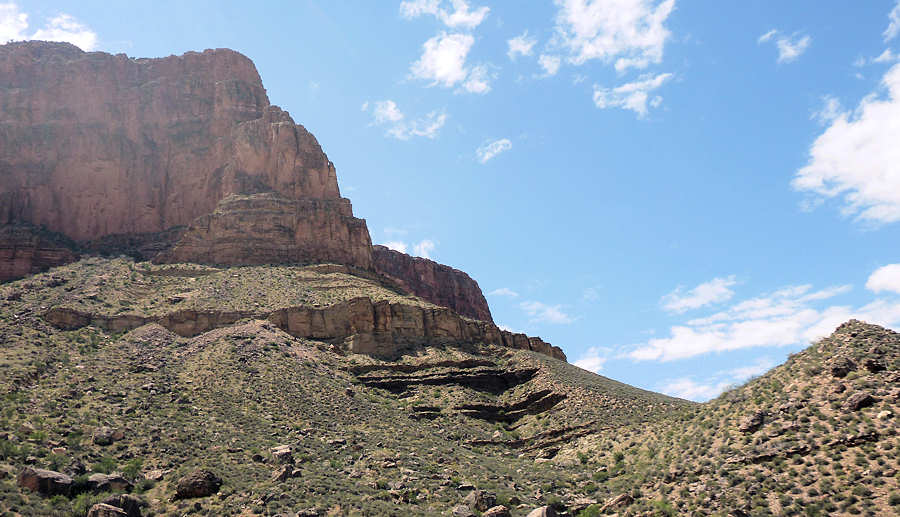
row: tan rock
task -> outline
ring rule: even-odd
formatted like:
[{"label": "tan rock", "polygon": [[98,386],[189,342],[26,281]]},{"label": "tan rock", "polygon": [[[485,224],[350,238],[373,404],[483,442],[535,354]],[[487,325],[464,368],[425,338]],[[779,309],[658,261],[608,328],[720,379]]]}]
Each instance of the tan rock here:
[{"label": "tan rock", "polygon": [[123,509],[104,503],[94,504],[89,510],[86,517],[126,517],[129,515]]},{"label": "tan rock", "polygon": [[29,467],[25,467],[18,477],[17,482],[18,486],[29,489],[40,494],[49,496],[56,495],[68,495],[71,489],[73,483],[73,479],[67,475],[53,471]]}]

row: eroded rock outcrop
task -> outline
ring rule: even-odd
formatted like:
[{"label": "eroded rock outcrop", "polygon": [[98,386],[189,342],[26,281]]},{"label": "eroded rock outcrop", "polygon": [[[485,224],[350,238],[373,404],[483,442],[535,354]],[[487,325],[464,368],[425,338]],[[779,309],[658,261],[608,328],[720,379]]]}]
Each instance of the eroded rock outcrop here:
[{"label": "eroded rock outcrop", "polygon": [[487,302],[478,284],[466,273],[430,260],[401,253],[376,244],[373,248],[373,264],[376,272],[393,280],[406,290],[435,304],[451,308],[462,315],[484,321],[493,322]]},{"label": "eroded rock outcrop", "polygon": [[29,224],[19,224],[0,225],[0,281],[24,277],[56,266],[72,262],[78,259],[78,254],[73,250],[74,244],[61,236],[48,232]]},{"label": "eroded rock outcrop", "polygon": [[111,315],[93,314],[65,307],[50,308],[43,316],[46,321],[61,329],[75,329],[91,325],[115,332],[127,331],[149,323],[156,323],[182,336],[195,336],[214,329],[230,325],[247,318],[267,319],[283,330],[294,336],[342,343],[349,352],[385,357],[390,357],[406,347],[424,344],[457,343],[481,343],[533,351],[564,361],[566,357],[562,350],[538,338],[502,330],[493,323],[464,318],[448,308],[423,306],[383,301],[374,302],[368,297],[359,297],[323,308],[311,307],[288,307],[269,312],[180,310],[156,317],[127,314]]}]

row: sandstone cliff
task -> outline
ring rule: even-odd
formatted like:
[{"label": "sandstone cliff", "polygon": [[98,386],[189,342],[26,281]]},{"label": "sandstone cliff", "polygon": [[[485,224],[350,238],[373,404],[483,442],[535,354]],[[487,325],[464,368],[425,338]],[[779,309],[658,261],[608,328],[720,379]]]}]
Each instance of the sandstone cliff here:
[{"label": "sandstone cliff", "polygon": [[[158,59],[133,59],[121,54],[87,53],[65,43],[25,42],[0,46],[0,191],[0,224],[24,222],[45,227],[77,241],[117,240],[111,236],[153,234],[192,224],[198,218],[214,212],[220,201],[230,195],[266,193],[287,203],[319,201],[316,218],[333,232],[316,236],[320,248],[344,248],[348,263],[367,268],[370,260],[369,242],[364,222],[353,218],[347,201],[340,198],[335,170],[315,138],[281,109],[271,105],[252,61],[232,50],[220,49]],[[326,242],[333,235],[355,235],[352,241]]]},{"label": "sandstone cliff", "polygon": [[383,246],[377,245],[373,247],[373,264],[376,272],[392,279],[406,290],[433,303],[451,308],[462,315],[484,321],[493,321],[487,302],[477,282],[464,272],[455,269],[424,258],[414,257],[395,251]]},{"label": "sandstone cliff", "polygon": [[75,260],[79,253],[123,254],[160,263],[191,262],[224,265],[333,262],[379,272],[404,290],[469,317],[491,322],[491,313],[476,282],[459,270],[371,245],[365,221],[354,217],[350,201],[340,196],[335,169],[312,134],[270,102],[254,65],[247,57],[225,48],[156,59],[137,59],[98,52],[86,53],[69,44],[31,41],[0,46],[0,268],[0,282]]}]

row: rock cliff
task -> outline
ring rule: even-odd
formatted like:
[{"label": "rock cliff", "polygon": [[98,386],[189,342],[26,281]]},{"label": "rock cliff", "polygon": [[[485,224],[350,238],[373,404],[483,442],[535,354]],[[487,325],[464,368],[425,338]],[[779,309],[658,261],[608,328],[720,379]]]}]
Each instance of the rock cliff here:
[{"label": "rock cliff", "polygon": [[392,279],[408,291],[433,303],[451,308],[462,315],[484,321],[493,321],[487,302],[478,284],[466,273],[424,258],[414,257],[395,251],[383,246],[377,245],[373,247],[373,265],[377,273]]},{"label": "rock cliff", "polygon": [[[231,195],[267,193],[286,201],[309,205],[317,200],[316,220],[333,231],[317,236],[319,248],[345,248],[351,264],[368,268],[370,252],[364,222],[353,218],[347,201],[341,199],[334,168],[314,137],[281,109],[271,105],[252,61],[232,50],[220,49],[158,59],[133,59],[121,54],[87,53],[65,43],[25,42],[0,46],[0,191],[0,224],[27,222],[64,235],[78,242],[115,241],[123,236],[155,234],[192,224],[196,219],[215,212],[220,201]],[[331,236],[355,235],[354,241],[326,242]]]},{"label": "rock cliff", "polygon": [[156,59],[138,59],[99,52],[86,53],[69,44],[32,41],[0,45],[0,282],[76,260],[80,253],[124,254],[158,263],[193,262],[223,265],[334,262],[384,274],[403,290],[472,318],[491,322],[491,314],[477,283],[460,270],[373,246],[364,220],[353,217],[350,201],[340,196],[335,169],[312,134],[269,100],[253,63],[243,55],[225,48]]}]

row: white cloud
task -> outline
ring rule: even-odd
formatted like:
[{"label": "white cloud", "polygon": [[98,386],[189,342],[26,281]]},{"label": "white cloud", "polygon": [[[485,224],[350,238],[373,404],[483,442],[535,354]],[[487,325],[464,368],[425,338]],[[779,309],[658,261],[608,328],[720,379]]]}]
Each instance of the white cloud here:
[{"label": "white cloud", "polygon": [[466,64],[467,56],[474,42],[474,37],[468,34],[442,32],[423,43],[423,52],[419,60],[413,63],[410,70],[411,76],[415,78],[430,81],[430,86],[439,86],[448,88],[460,85],[459,91],[481,94],[491,91],[490,81],[493,77],[489,73],[487,65],[478,65],[470,68]]},{"label": "white cloud", "polygon": [[95,32],[70,15],[62,13],[50,19],[44,27],[38,29],[29,35],[27,31],[29,26],[27,13],[22,12],[16,3],[1,3],[0,8],[0,44],[15,40],[37,40],[67,42],[71,43],[86,51],[91,51],[97,47],[97,36]]},{"label": "white cloud", "polygon": [[682,313],[686,311],[729,300],[734,294],[730,287],[737,283],[733,275],[726,278],[717,278],[701,284],[683,294],[681,286],[662,298],[662,304],[664,309],[671,312]]},{"label": "white cloud", "polygon": [[726,390],[753,377],[763,374],[776,365],[770,357],[762,357],[749,364],[732,369],[716,373],[704,381],[698,382],[692,376],[670,379],[662,382],[658,387],[660,392],[677,397],[702,402],[709,400],[716,397]]},{"label": "white cloud", "polygon": [[20,11],[18,7],[15,3],[0,4],[0,45],[10,41],[30,39],[26,36],[25,32],[28,27],[28,15]]},{"label": "white cloud", "polygon": [[683,377],[667,381],[659,390],[663,393],[671,396],[694,401],[707,401],[717,396],[732,384],[727,381],[723,381],[711,383],[699,383],[688,377]]},{"label": "white cloud", "polygon": [[434,16],[447,26],[453,28],[473,29],[482,23],[489,13],[490,9],[484,6],[471,9],[466,0],[451,0],[452,12],[441,6],[446,3],[441,0],[404,0],[400,6],[400,15],[408,20],[424,15],[430,15]]},{"label": "white cloud", "polygon": [[672,77],[672,73],[663,73],[655,76],[649,75],[643,75],[636,81],[618,86],[614,88],[604,88],[594,85],[593,101],[597,107],[602,109],[615,107],[634,111],[640,117],[646,116],[648,112],[648,102],[651,107],[658,107],[662,100],[661,96],[650,97],[650,93],[660,87]]},{"label": "white cloud", "polygon": [[594,287],[588,287],[583,290],[582,295],[582,300],[589,302],[593,302],[600,299],[598,288]]},{"label": "white cloud", "polygon": [[483,94],[488,93],[491,89],[490,80],[494,78],[488,71],[487,65],[478,65],[470,69],[467,77],[462,86],[463,90],[470,93]]},{"label": "white cloud", "polygon": [[881,82],[888,95],[871,94],[862,99],[855,111],[839,114],[810,147],[808,163],[796,173],[791,185],[797,190],[806,191],[823,198],[842,198],[844,202],[842,213],[860,220],[875,223],[888,223],[900,220],[900,123],[900,63],[888,70]]},{"label": "white cloud", "polygon": [[487,292],[488,296],[501,296],[513,298],[520,296],[518,293],[509,288],[503,287],[504,288],[499,288],[492,291],[488,293]]},{"label": "white cloud", "polygon": [[772,29],[759,37],[756,43],[760,44],[774,40],[777,49],[779,53],[777,63],[789,63],[794,61],[807,50],[811,43],[811,37],[807,35],[801,35],[797,33],[788,36],[784,35],[779,35],[778,29]]},{"label": "white cloud", "polygon": [[423,53],[419,60],[412,64],[411,72],[414,77],[433,81],[432,85],[437,84],[446,87],[451,87],[465,80],[468,73],[465,63],[467,55],[474,41],[474,37],[466,34],[448,34],[443,32],[427,40],[423,46]]},{"label": "white cloud", "polygon": [[575,321],[572,317],[564,312],[561,305],[555,305],[551,306],[537,301],[528,301],[520,303],[520,307],[531,317],[531,322],[538,322],[560,324],[569,324]]},{"label": "white cloud", "polygon": [[866,283],[866,288],[873,292],[878,293],[886,291],[900,294],[900,264],[889,264],[878,269],[871,274]]},{"label": "white cloud", "polygon": [[852,290],[850,285],[836,286],[814,291],[809,284],[787,287],[761,296],[736,303],[724,310],[705,317],[693,319],[672,327],[667,337],[651,339],[634,347],[624,355],[635,360],[672,361],[706,354],[758,347],[802,346],[828,335],[841,323],[854,318],[882,325],[893,325],[900,322],[900,299],[878,299],[857,308],[840,305],[819,307],[820,303]]},{"label": "white cloud", "polygon": [[890,41],[900,33],[900,0],[897,3],[889,14],[889,25],[883,34],[885,41]]},{"label": "white cloud", "polygon": [[399,109],[393,100],[387,100],[385,101],[376,101],[374,111],[373,109],[374,123],[377,124],[382,124],[388,122],[397,122],[403,119],[404,115]]},{"label": "white cloud", "polygon": [[893,53],[891,49],[885,49],[880,55],[872,59],[872,63],[888,63],[900,60],[900,55]]},{"label": "white cloud", "polygon": [[403,253],[407,253],[407,244],[401,241],[389,241],[382,244],[384,246],[395,251]]},{"label": "white cloud", "polygon": [[366,102],[361,106],[364,111],[371,109],[373,118],[372,125],[385,126],[387,135],[400,140],[408,140],[413,137],[422,137],[434,139],[446,122],[447,116],[444,111],[433,111],[418,119],[408,120],[394,101],[390,100],[372,102]]},{"label": "white cloud", "polygon": [[574,365],[586,370],[599,374],[605,364],[608,360],[609,349],[598,347],[590,347],[580,358],[573,362]]},{"label": "white cloud", "polygon": [[559,56],[543,54],[539,56],[538,62],[544,71],[544,76],[547,77],[555,75],[558,71],[561,65],[561,59]]},{"label": "white cloud", "polygon": [[535,38],[528,36],[527,30],[522,34],[510,39],[507,41],[508,45],[508,50],[507,55],[511,60],[515,60],[517,56],[530,56],[537,41]]},{"label": "white cloud", "polygon": [[743,381],[760,375],[766,372],[776,365],[775,363],[771,358],[763,357],[756,360],[756,362],[730,370],[726,374],[736,381]]},{"label": "white cloud", "polygon": [[579,65],[596,58],[608,63],[614,60],[616,70],[623,71],[629,68],[645,68],[650,64],[661,62],[665,43],[671,34],[663,25],[675,6],[675,0],[664,0],[660,2],[653,0],[554,0],[559,9],[556,18],[554,43],[570,52],[568,62]]},{"label": "white cloud", "polygon": [[772,29],[759,37],[757,43],[759,44],[765,42],[767,42],[773,38],[778,32],[776,29]]},{"label": "white cloud", "polygon": [[827,125],[845,113],[839,100],[833,96],[827,95],[822,98],[823,104],[819,110],[813,113],[812,118],[818,121],[823,125]]},{"label": "white cloud", "polygon": [[510,140],[506,138],[500,139],[485,143],[476,150],[476,155],[480,163],[484,164],[496,156],[512,148],[512,144]]},{"label": "white cloud", "polygon": [[425,239],[414,245],[413,248],[412,254],[423,258],[430,259],[431,257],[431,252],[433,252],[436,246],[436,244],[433,240]]}]

